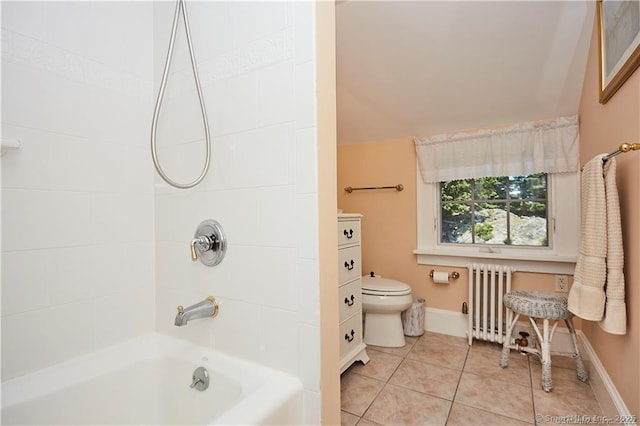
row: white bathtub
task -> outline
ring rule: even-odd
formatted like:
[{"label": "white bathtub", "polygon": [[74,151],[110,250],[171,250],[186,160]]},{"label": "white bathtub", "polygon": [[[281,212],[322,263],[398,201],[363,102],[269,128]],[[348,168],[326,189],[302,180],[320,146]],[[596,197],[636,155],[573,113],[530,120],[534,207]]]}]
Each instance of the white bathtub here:
[{"label": "white bathtub", "polygon": [[[303,424],[303,388],[301,382],[295,377],[160,334],[149,334],[49,368],[2,383],[2,424],[73,424],[77,425],[160,424],[184,425],[191,424],[242,424],[247,425],[270,424]],[[210,387],[203,392],[190,388],[193,370],[201,365],[209,371]]]}]

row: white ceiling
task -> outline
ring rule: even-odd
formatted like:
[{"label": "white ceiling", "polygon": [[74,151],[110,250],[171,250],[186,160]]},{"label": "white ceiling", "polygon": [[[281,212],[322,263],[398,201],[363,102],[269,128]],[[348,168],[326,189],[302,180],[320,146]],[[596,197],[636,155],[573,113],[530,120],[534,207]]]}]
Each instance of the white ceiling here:
[{"label": "white ceiling", "polygon": [[384,140],[412,136],[426,136],[458,130],[492,127],[577,113],[593,24],[595,4],[587,1],[520,1],[498,2],[472,1],[352,1],[338,1],[336,9],[337,45],[337,92],[338,144]]}]

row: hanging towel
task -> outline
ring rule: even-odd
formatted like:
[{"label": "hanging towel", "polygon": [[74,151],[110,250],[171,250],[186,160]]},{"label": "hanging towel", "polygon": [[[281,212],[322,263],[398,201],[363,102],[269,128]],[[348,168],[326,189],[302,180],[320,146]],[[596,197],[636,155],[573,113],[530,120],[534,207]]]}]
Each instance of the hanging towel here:
[{"label": "hanging towel", "polygon": [[574,274],[574,281],[568,297],[568,309],[577,316],[586,320],[599,321],[603,318],[605,303],[605,293],[604,288],[606,277],[607,236],[606,219],[606,199],[603,172],[603,153],[592,159],[585,165],[581,177],[581,237],[580,252]]},{"label": "hanging towel", "polygon": [[620,211],[618,192],[616,182],[616,163],[615,158],[611,158],[604,165],[604,174],[607,214],[607,262],[606,299],[604,318],[599,324],[602,329],[608,333],[620,335],[626,334],[626,315],[625,292],[625,283],[623,271],[624,257]]},{"label": "hanging towel", "polygon": [[574,274],[574,281],[568,299],[568,309],[577,316],[586,320],[599,321],[602,329],[612,334],[626,334],[626,306],[624,300],[623,253],[619,202],[615,179],[616,164],[614,158],[609,159],[603,167],[603,158],[604,154],[600,154],[586,164],[582,173],[581,186],[581,213],[582,211],[580,253]]}]

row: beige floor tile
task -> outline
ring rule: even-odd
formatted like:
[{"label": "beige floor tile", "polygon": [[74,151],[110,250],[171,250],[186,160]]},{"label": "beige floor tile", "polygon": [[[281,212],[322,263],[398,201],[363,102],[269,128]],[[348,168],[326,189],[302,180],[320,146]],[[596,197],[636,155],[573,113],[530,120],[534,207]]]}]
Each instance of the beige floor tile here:
[{"label": "beige floor tile", "polygon": [[526,386],[531,386],[528,357],[522,355],[518,352],[512,351],[509,357],[509,362],[507,367],[503,368],[500,365],[500,353],[489,352],[471,349],[468,356],[464,367],[464,371],[493,378],[515,384]]},{"label": "beige floor tile", "polygon": [[[546,393],[540,388],[541,366],[536,357],[525,357],[512,349],[508,368],[502,369],[499,365],[501,345],[477,341],[469,348],[466,339],[426,332],[421,338],[407,337],[407,345],[402,348],[383,348],[370,346],[368,350],[371,360],[367,367],[356,363],[342,375],[341,425],[358,426],[443,424],[456,425],[521,425],[534,423],[534,408],[540,424],[568,423],[573,417],[574,423],[585,420],[581,416],[601,416],[601,410],[589,385],[579,381],[575,374],[575,362],[572,358],[553,356],[554,392]],[[454,397],[453,406],[448,400]]]},{"label": "beige floor tile", "polygon": [[534,413],[531,388],[502,381],[466,372],[463,372],[456,394],[454,401],[470,406],[492,412],[501,415],[518,419],[527,422],[532,422]]},{"label": "beige floor tile", "polygon": [[360,417],[365,412],[385,384],[382,382],[347,371],[341,377],[341,408],[349,413]]},{"label": "beige floor tile", "polygon": [[[551,360],[552,358],[552,366],[556,367],[561,368],[571,369],[575,371],[576,367],[576,362],[573,358],[565,356],[552,355]],[[585,360],[584,355],[582,360]]]},{"label": "beige floor tile", "polygon": [[461,373],[461,371],[412,360],[405,359],[390,379],[389,383],[424,393],[450,400],[454,397]]},{"label": "beige floor tile", "polygon": [[361,418],[357,424],[357,426],[381,426],[380,424],[366,419],[365,418]]},{"label": "beige floor tile", "polygon": [[534,389],[533,393],[534,397],[536,420],[537,424],[584,423],[593,424],[589,421],[585,421],[585,419],[598,419],[603,415],[600,407],[595,398],[589,400],[581,398],[553,392],[548,393],[541,389]]},{"label": "beige floor tile", "polygon": [[425,331],[424,335],[420,337],[420,341],[430,343],[440,343],[467,348],[469,347],[467,338],[448,335],[426,331]]},{"label": "beige floor tile", "polygon": [[445,425],[451,403],[450,401],[391,385],[387,383],[366,413],[363,418],[385,425]]},{"label": "beige floor tile", "polygon": [[368,347],[367,352],[371,360],[365,365],[358,363],[353,364],[349,371],[351,372],[386,382],[391,376],[404,358],[375,350]]},{"label": "beige floor tile", "polygon": [[468,348],[435,342],[423,341],[421,338],[413,347],[405,358],[419,361],[454,369],[462,370],[467,354]]},{"label": "beige floor tile", "polygon": [[370,345],[367,346],[367,350],[371,349],[397,356],[404,357],[410,351],[414,344],[418,341],[418,337],[405,336],[405,340],[406,342],[405,346],[393,348]]},{"label": "beige floor tile", "polygon": [[[576,371],[576,361],[572,357],[566,356],[552,355],[551,358],[553,367],[569,369]],[[539,358],[535,356],[531,356],[532,365],[536,362],[539,366],[541,363]],[[583,360],[586,362],[585,358],[583,356]]]},{"label": "beige floor tile", "polygon": [[454,403],[451,409],[447,422],[447,426],[487,425],[506,426],[525,426],[531,424],[516,419],[503,416],[493,413],[461,404],[457,403]]},{"label": "beige floor tile", "polygon": [[[576,370],[557,367],[552,364],[551,372],[552,374],[553,388],[552,392],[564,394],[579,398],[591,400],[596,400],[593,391],[588,381],[585,383],[580,381],[576,374]],[[540,363],[531,359],[531,374],[533,389],[542,389],[541,382],[542,367]]]},{"label": "beige floor tile", "polygon": [[355,426],[358,422],[361,419],[357,416],[356,416],[344,411],[341,411],[341,426]]}]

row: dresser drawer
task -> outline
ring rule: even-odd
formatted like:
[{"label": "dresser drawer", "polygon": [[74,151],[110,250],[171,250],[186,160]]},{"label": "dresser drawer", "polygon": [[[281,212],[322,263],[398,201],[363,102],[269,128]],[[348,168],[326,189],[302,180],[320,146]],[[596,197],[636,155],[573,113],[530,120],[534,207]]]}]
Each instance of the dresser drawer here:
[{"label": "dresser drawer", "polygon": [[359,347],[362,340],[361,330],[362,328],[362,316],[361,312],[358,312],[340,325],[340,358]]},{"label": "dresser drawer", "polygon": [[354,313],[361,310],[361,278],[339,287],[339,317],[341,322],[348,318]]},{"label": "dresser drawer", "polygon": [[360,220],[355,220],[351,221],[338,221],[338,245],[341,246],[349,244],[355,244],[360,242]]},{"label": "dresser drawer", "polygon": [[361,276],[361,250],[360,246],[355,246],[353,247],[345,248],[338,250],[339,265],[338,263],[339,273],[339,284],[342,284]]}]

